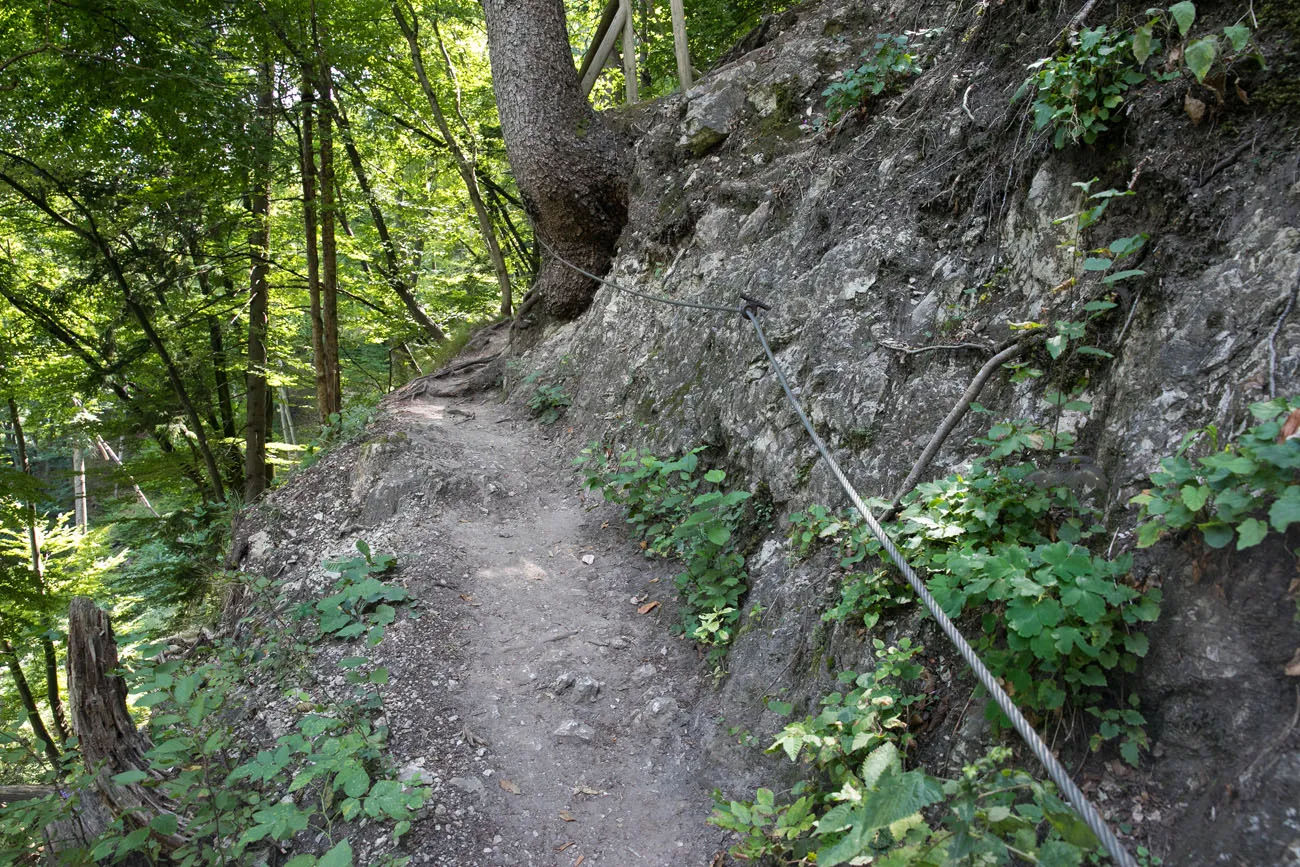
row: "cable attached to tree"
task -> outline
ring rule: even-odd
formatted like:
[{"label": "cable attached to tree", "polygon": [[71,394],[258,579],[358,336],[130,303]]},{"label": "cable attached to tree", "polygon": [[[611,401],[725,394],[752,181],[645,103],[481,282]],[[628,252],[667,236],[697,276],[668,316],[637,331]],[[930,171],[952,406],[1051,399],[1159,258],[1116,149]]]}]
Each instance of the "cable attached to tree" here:
[{"label": "cable attached to tree", "polygon": [[674,306],[733,314],[738,313],[738,308],[706,303],[684,301],[648,294],[621,285],[596,275],[576,265],[561,255],[543,239],[539,236],[535,236],[535,240],[540,244],[556,259],[567,267],[580,274],[616,290],[644,299]]},{"label": "cable attached to tree", "polygon": [[1064,795],[1119,867],[1138,867],[1137,863],[1084,793],[1078,788],[1062,765],[935,599],[921,579],[899,551],[843,472],[816,431],[796,398],[783,369],[771,349],[758,318],[758,312],[771,309],[769,305],[748,295],[741,294],[743,303],[735,307],[679,301],[633,290],[585,271],[561,256],[541,239],[536,239],[559,261],[575,271],[619,291],[649,300],[676,306],[739,314],[750,321],[786,397],[821,456],[826,462],[836,480],[885,552],[904,577],[974,674]]}]

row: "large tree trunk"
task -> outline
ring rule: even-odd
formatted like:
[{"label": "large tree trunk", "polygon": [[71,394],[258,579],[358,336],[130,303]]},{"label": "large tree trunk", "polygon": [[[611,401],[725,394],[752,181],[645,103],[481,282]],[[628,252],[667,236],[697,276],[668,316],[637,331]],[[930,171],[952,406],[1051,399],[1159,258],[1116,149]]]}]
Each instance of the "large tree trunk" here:
[{"label": "large tree trunk", "polygon": [[270,482],[266,452],[269,428],[268,417],[269,393],[267,378],[267,315],[269,304],[269,202],[273,122],[271,113],[274,99],[270,62],[264,60],[259,70],[257,101],[258,149],[253,169],[253,183],[249,202],[253,225],[249,237],[251,265],[246,387],[245,481],[244,498],[246,503],[254,503]]},{"label": "large tree trunk", "polygon": [[[507,150],[517,183],[538,235],[561,255],[595,274],[606,271],[627,216],[627,176],[630,163],[629,145],[598,117],[581,94],[569,44],[562,0],[483,0],[494,85]],[[530,297],[520,308],[521,319],[536,304],[547,318],[566,320],[577,317],[590,305],[598,284],[546,256]]]}]

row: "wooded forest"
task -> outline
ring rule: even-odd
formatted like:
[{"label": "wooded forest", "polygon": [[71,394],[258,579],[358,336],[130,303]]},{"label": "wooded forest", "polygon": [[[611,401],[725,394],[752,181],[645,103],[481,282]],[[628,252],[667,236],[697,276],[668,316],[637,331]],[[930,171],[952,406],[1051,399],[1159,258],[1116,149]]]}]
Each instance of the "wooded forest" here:
[{"label": "wooded forest", "polygon": [[[218,606],[231,517],[365,424],[381,396],[450,359],[477,328],[512,317],[524,300],[542,262],[531,213],[511,171],[494,93],[483,8],[471,0],[72,0],[53,3],[7,0],[0,9],[0,390],[5,458],[0,464],[0,717],[5,733],[0,785],[20,785],[63,775],[72,738],[63,699],[69,599],[92,596],[111,613],[119,638],[132,643],[168,634]],[[722,4],[685,0],[689,46],[674,48],[672,2],[572,0],[564,8],[570,58],[593,108],[603,112],[678,89],[682,72],[699,75],[780,2],[756,0]]]}]

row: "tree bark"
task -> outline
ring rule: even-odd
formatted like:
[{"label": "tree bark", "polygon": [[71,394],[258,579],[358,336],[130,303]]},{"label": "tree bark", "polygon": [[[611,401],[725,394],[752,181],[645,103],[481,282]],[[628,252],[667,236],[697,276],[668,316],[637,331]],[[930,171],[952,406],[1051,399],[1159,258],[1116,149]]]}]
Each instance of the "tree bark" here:
[{"label": "tree bark", "polygon": [[[65,745],[70,736],[59,690],[57,651],[49,634],[53,626],[48,608],[43,604],[41,613],[42,626],[47,632],[40,638],[45,662],[46,696],[60,743]],[[44,559],[41,543],[41,534],[37,526],[35,503],[29,499],[24,502],[24,515],[27,531],[33,580],[37,594],[45,601],[48,594],[45,578]],[[11,396],[7,401],[17,451],[19,471],[30,477],[31,472],[20,415],[16,401]]]},{"label": "tree bark", "polygon": [[328,421],[325,368],[324,363],[324,337],[321,316],[320,268],[318,238],[319,228],[318,211],[315,130],[315,92],[309,69],[304,69],[301,87],[302,123],[302,135],[300,161],[302,182],[308,291],[310,300],[309,314],[310,320],[314,372],[318,411],[322,425]]},{"label": "tree bark", "polygon": [[248,241],[251,263],[249,282],[250,295],[246,382],[245,476],[244,499],[246,503],[253,503],[269,485],[266,449],[269,434],[268,413],[269,394],[266,369],[268,362],[267,337],[267,317],[269,306],[270,233],[269,204],[273,123],[272,109],[274,98],[270,61],[263,60],[258,72],[257,117],[258,138],[249,205],[253,224]]},{"label": "tree bark", "polygon": [[[469,196],[487,252],[499,285],[501,316],[510,316],[512,309],[512,288],[508,270],[490,214],[481,194],[476,173],[476,154],[473,149],[472,134],[457,108],[462,124],[466,127],[468,154],[451,130],[440,102],[425,69],[418,33],[419,21],[414,8],[407,0],[397,0],[393,5],[394,16],[406,39],[416,77],[429,105],[437,127],[442,136]],[[454,77],[454,67],[434,23],[434,30],[449,76]]]},{"label": "tree bark", "polygon": [[43,720],[28,681],[22,669],[15,650],[7,638],[0,641],[0,655],[4,656],[5,662],[13,678],[30,725],[36,738],[42,743],[43,749],[54,770],[59,770],[60,753]]},{"label": "tree bark", "polygon": [[333,155],[334,129],[332,106],[332,90],[328,62],[318,44],[318,57],[320,62],[319,85],[319,117],[321,265],[321,320],[326,406],[321,409],[325,417],[342,411],[339,351],[337,246],[335,227],[336,219],[334,159]]},{"label": "tree bark", "polygon": [[[526,208],[539,235],[559,253],[594,274],[606,271],[627,216],[627,178],[630,161],[629,145],[594,112],[581,93],[571,53],[561,0],[483,0],[494,84],[508,155]],[[540,304],[544,318],[574,319],[589,307],[598,285],[547,256],[531,292],[537,301],[527,300],[519,312],[521,318],[533,304]]]},{"label": "tree bark", "polygon": [[[109,813],[125,820],[128,829],[147,826],[152,818],[172,809],[155,791],[136,784],[122,785],[114,782],[112,776],[131,770],[149,771],[149,763],[144,754],[151,746],[148,735],[137,730],[126,706],[127,687],[123,678],[117,674],[118,658],[114,635],[108,616],[87,597],[75,597],[71,602],[69,612],[68,682],[73,725],[87,770],[99,769],[95,784],[96,793]],[[185,842],[179,834],[157,835],[165,851],[173,850]]]}]

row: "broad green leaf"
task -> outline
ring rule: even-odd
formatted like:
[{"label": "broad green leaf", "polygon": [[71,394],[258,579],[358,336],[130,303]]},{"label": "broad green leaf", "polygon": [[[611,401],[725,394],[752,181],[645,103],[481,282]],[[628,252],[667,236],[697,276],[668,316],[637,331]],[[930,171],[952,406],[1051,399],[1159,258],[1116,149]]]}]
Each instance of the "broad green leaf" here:
[{"label": "broad green leaf", "polygon": [[1249,518],[1237,526],[1239,536],[1236,550],[1242,550],[1256,545],[1264,539],[1268,531],[1268,525],[1256,518]]},{"label": "broad green leaf", "polygon": [[1145,548],[1149,547],[1159,540],[1164,528],[1163,522],[1152,520],[1140,526],[1138,531],[1137,548]]},{"label": "broad green leaf", "polygon": [[349,839],[344,839],[337,844],[322,856],[318,862],[316,867],[353,867],[353,852]]},{"label": "broad green leaf", "polygon": [[1103,271],[1108,269],[1114,263],[1109,257],[1087,257],[1083,264],[1084,271]]},{"label": "broad green leaf", "polygon": [[1300,486],[1292,485],[1287,487],[1281,496],[1274,502],[1269,511],[1269,517],[1272,527],[1279,532],[1284,531],[1293,523],[1300,522]]},{"label": "broad green leaf", "polygon": [[1186,36],[1196,18],[1196,6],[1188,0],[1183,0],[1169,8],[1169,12],[1178,26],[1181,36]]},{"label": "broad green leaf", "polygon": [[1050,356],[1054,359],[1059,358],[1066,346],[1067,342],[1067,338],[1062,335],[1057,335],[1050,338],[1045,342]]},{"label": "broad green leaf", "polygon": [[123,786],[131,785],[149,779],[149,775],[143,771],[139,770],[130,770],[112,776],[112,781],[117,784]]},{"label": "broad green leaf", "polygon": [[1145,276],[1146,271],[1141,269],[1129,269],[1109,274],[1101,280],[1103,284],[1109,285],[1136,277]]},{"label": "broad green leaf", "polygon": [[179,819],[175,814],[169,813],[162,813],[152,818],[149,823],[149,828],[158,833],[164,835],[171,835],[176,833],[179,827]]},{"label": "broad green leaf", "polygon": [[1231,542],[1234,534],[1232,526],[1223,522],[1209,522],[1198,525],[1202,533],[1204,541],[1209,547],[1217,549],[1223,548]]},{"label": "broad green leaf", "polygon": [[1148,24],[1136,29],[1132,42],[1132,48],[1134,56],[1139,65],[1145,63],[1152,53],[1153,26]]},{"label": "broad green leaf", "polygon": [[1234,51],[1242,51],[1250,40],[1251,32],[1250,28],[1242,24],[1234,24],[1224,28],[1224,33],[1227,37]]},{"label": "broad green leaf", "polygon": [[1217,39],[1213,37],[1206,37],[1188,46],[1185,53],[1185,61],[1195,76],[1198,82],[1203,82],[1211,68],[1217,55]]},{"label": "broad green leaf", "polygon": [[707,472],[704,477],[705,481],[716,484],[724,480],[726,475],[725,472],[719,469],[714,469]]},{"label": "broad green leaf", "polygon": [[1201,511],[1211,494],[1210,487],[1203,485],[1189,485],[1182,486],[1180,493],[1184,505],[1193,512]]},{"label": "broad green leaf", "polygon": [[724,544],[731,538],[731,531],[725,527],[721,526],[712,526],[706,532],[708,539],[714,544],[719,546]]}]

